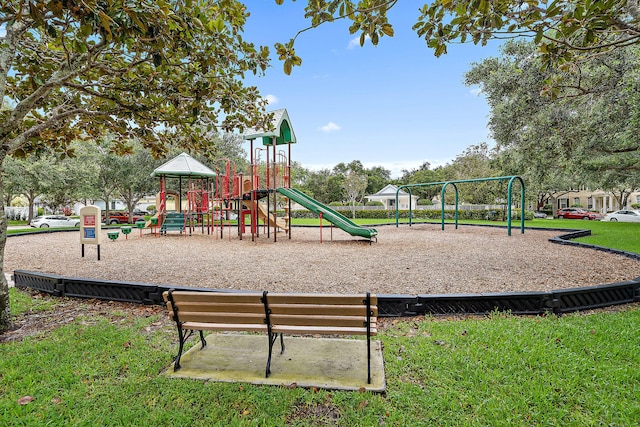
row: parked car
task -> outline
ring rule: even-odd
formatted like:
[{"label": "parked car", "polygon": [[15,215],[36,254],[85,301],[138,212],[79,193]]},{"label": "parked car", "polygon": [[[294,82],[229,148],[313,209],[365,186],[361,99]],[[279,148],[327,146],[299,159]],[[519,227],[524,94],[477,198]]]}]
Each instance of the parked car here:
[{"label": "parked car", "polygon": [[598,213],[585,210],[581,208],[564,208],[558,210],[556,216],[560,219],[566,218],[567,219],[597,220],[602,219],[602,215]]},{"label": "parked car", "polygon": [[137,216],[143,216],[148,215],[150,214],[146,211],[137,209],[134,209],[133,214]]},{"label": "parked car", "polygon": [[537,211],[535,211],[534,214],[534,218],[539,218],[543,219],[547,218],[547,214],[543,212]]},{"label": "parked car", "polygon": [[[129,212],[111,211],[109,213],[109,219],[106,218],[106,213],[102,213],[102,222],[106,224],[125,224],[129,223]],[[139,220],[145,220],[144,216],[134,214],[132,218],[132,224]]]},{"label": "parked car", "polygon": [[31,227],[39,228],[60,227],[79,227],[80,220],[76,218],[72,218],[61,215],[45,215],[41,216],[38,216],[32,219],[30,223]]},{"label": "parked car", "polygon": [[220,211],[217,210],[213,212],[213,220],[218,221],[222,219],[227,220],[235,220],[239,217],[236,213],[229,211],[225,211],[222,215]]},{"label": "parked car", "polygon": [[623,222],[640,222],[640,210],[619,210],[614,212],[606,214],[602,221],[618,222],[616,221]]}]

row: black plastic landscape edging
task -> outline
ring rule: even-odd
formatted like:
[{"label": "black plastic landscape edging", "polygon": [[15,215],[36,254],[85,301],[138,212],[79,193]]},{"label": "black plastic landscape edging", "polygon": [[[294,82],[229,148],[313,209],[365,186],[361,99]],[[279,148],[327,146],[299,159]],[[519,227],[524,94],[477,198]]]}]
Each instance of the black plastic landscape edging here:
[{"label": "black plastic landscape edging", "polygon": [[[533,315],[549,313],[559,314],[640,301],[640,277],[633,280],[606,285],[541,292],[433,295],[410,295],[378,294],[379,317],[402,317],[424,315],[486,314],[496,311],[508,312],[519,315]],[[226,289],[194,288],[131,282],[120,282],[66,277],[22,270],[15,270],[13,278],[17,288],[29,288],[61,297],[92,298],[144,304],[163,305],[162,293],[170,289],[175,289],[208,292],[239,292]]]},{"label": "black plastic landscape edging", "polygon": [[[471,294],[427,294],[415,295],[393,294],[378,294],[378,308],[380,317],[404,317],[422,315],[435,315],[486,314],[497,311],[520,315],[538,315],[548,313],[559,314],[636,302],[640,301],[640,277],[626,281],[610,284],[550,291]],[[145,304],[165,305],[161,293],[170,289],[175,289],[208,292],[242,292],[225,289],[195,288],[133,282],[124,282],[67,277],[23,270],[15,270],[13,277],[16,287],[35,289],[55,296],[100,299]],[[584,247],[616,254],[640,261],[639,254],[570,241],[572,239],[590,235],[590,230],[560,230],[568,233],[548,240],[554,243]]]}]

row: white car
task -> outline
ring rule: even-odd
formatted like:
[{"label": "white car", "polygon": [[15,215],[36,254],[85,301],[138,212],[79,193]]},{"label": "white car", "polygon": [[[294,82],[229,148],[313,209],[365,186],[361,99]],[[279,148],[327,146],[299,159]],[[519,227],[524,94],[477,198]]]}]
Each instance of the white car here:
[{"label": "white car", "polygon": [[46,215],[42,216],[38,216],[32,219],[30,223],[31,227],[39,228],[60,227],[79,227],[80,220],[76,218],[71,218],[61,215]]},{"label": "white car", "polygon": [[612,213],[606,214],[602,221],[618,222],[640,222],[640,210],[619,210]]}]

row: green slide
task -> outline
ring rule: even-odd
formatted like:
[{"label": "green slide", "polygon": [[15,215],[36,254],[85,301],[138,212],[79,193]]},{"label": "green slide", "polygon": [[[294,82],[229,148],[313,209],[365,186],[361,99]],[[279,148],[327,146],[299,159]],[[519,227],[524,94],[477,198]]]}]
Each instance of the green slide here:
[{"label": "green slide", "polygon": [[278,192],[315,213],[322,213],[322,217],[341,229],[353,236],[358,236],[366,238],[370,240],[377,236],[377,230],[361,226],[355,223],[343,215],[327,206],[313,199],[302,192],[293,188],[278,188]]}]

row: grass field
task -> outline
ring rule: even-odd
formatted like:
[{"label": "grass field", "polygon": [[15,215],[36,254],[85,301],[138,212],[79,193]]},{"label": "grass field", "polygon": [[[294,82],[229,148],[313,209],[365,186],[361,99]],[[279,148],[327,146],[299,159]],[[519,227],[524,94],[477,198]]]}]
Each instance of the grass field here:
[{"label": "grass field", "polygon": [[[178,425],[201,426],[436,426],[632,426],[640,419],[640,355],[636,348],[640,338],[640,308],[636,305],[613,312],[536,317],[518,317],[500,314],[483,317],[398,320],[377,337],[383,341],[387,389],[385,394],[304,389],[166,378],[159,373],[169,365],[176,350],[175,329],[155,315],[147,317],[128,310],[97,316],[82,316],[46,335],[32,336],[20,342],[0,344],[0,418],[2,426],[170,426]],[[50,298],[33,299],[26,293],[12,289],[11,296],[15,314],[28,312],[45,316],[57,302]],[[23,406],[17,402],[28,395],[34,399]],[[92,303],[78,300],[79,306]]]}]

